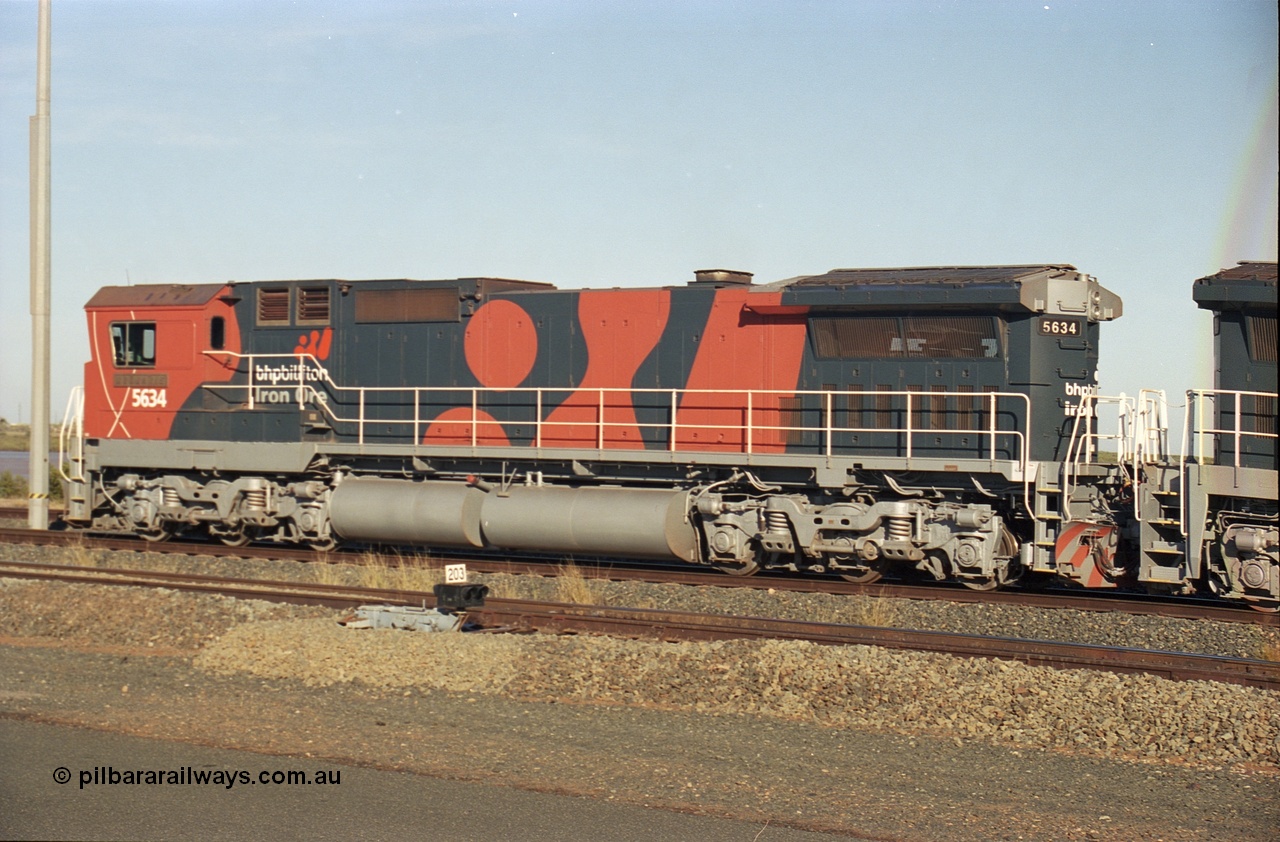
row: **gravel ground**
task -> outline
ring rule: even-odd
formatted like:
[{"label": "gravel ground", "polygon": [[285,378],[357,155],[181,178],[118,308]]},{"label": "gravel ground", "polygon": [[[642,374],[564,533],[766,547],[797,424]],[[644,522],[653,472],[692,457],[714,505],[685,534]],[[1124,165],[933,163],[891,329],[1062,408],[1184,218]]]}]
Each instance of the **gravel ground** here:
[{"label": "gravel ground", "polygon": [[819,723],[836,728],[863,727],[939,735],[1033,748],[1066,748],[1112,758],[1149,758],[1204,765],[1246,763],[1280,767],[1280,698],[1274,693],[1230,685],[1030,667],[1015,663],[861,647],[827,647],[792,641],[739,641],[679,644],[594,637],[417,634],[343,629],[331,611],[168,591],[0,580],[0,632],[12,636],[41,636],[94,645],[165,647],[165,651],[202,650],[194,665],[215,672],[297,680],[314,687],[350,682],[381,689],[428,687],[533,700],[546,698],[605,705],[640,705],[705,713],[754,715]]},{"label": "gravel ground", "polygon": [[1034,668],[1014,663],[860,647],[827,647],[796,641],[738,641],[678,644],[592,638],[500,635],[412,635],[344,630],[329,620],[263,622],[239,626],[204,650],[194,664],[211,671],[300,680],[312,686],[356,682],[384,689],[420,687],[509,696],[521,700],[552,698],[581,703],[637,705],[703,713],[752,715],[817,723],[836,729],[863,728],[981,740],[1036,749],[1066,748],[1116,758],[1154,758],[1202,764],[1250,763],[1280,766],[1280,698],[1275,693],[1206,682],[1172,682],[1154,677]]},{"label": "gravel ground", "polygon": [[[515,717],[510,706],[534,706],[538,718],[569,708],[592,727],[613,728],[622,712],[667,717],[698,736],[736,722],[742,735],[784,733],[802,745],[851,744],[850,751],[924,753],[902,776],[932,782],[915,790],[923,803],[947,789],[932,758],[950,757],[946,775],[987,782],[1009,776],[1008,766],[1050,764],[1009,785],[1005,827],[1050,838],[1131,838],[1168,807],[1138,819],[1147,798],[1114,786],[1121,778],[1162,793],[1171,782],[1188,790],[1182,810],[1203,800],[1207,825],[1189,828],[1185,817],[1142,838],[1271,839],[1280,820],[1280,694],[1225,685],[1041,668],[862,647],[823,647],[797,642],[661,643],[588,637],[423,634],[342,629],[331,611],[166,591],[39,583],[0,579],[0,648],[17,664],[44,657],[67,663],[69,686],[51,694],[36,681],[56,683],[60,667],[35,665],[0,678],[0,713],[15,705],[29,715],[145,733],[170,733],[156,723],[183,717],[163,702],[144,727],[142,713],[123,713],[140,699],[128,682],[164,682],[185,687],[257,688],[249,707],[296,704],[295,715],[330,699],[339,711],[355,697],[383,710],[429,699],[432,709],[485,710],[486,719]],[[606,602],[704,610],[711,601],[722,611],[833,620],[828,610],[863,615],[852,619],[971,631],[993,607],[789,595],[743,590],[586,583]],[[736,802],[711,757],[673,772],[678,786],[656,771],[685,762],[666,754],[633,780],[581,754],[543,745],[548,758],[514,774],[494,748],[491,774],[519,785],[587,792],[606,778],[620,797],[685,809],[695,803],[715,812],[760,806],[760,792]],[[1061,640],[1088,633],[1107,643],[1193,639],[1210,651],[1266,645],[1256,627],[1070,612],[1002,609],[1005,624]],[[851,806],[856,799],[844,788],[838,804],[821,804],[831,767],[850,762],[815,747],[809,769],[792,746],[767,739],[755,745],[763,767],[789,766],[786,804],[804,802],[805,817],[787,816],[788,824],[880,834],[885,829]],[[1002,791],[984,785],[967,794],[947,790],[945,810],[919,823],[931,832],[898,834],[915,820],[897,812],[891,838],[997,838],[985,824],[1001,813]],[[345,721],[323,740],[294,720],[267,726],[254,720],[249,748],[328,743],[325,756],[369,759],[351,746],[378,743],[365,732],[349,733]],[[373,574],[330,566],[231,561],[222,568],[250,567],[268,578],[342,579]],[[71,551],[77,562],[134,567],[143,558],[166,569],[196,567],[201,560],[129,553],[121,558]],[[503,576],[490,581],[507,595],[556,596],[552,580]],[[1062,803],[1045,826],[1027,825],[1025,799],[1056,791]],[[217,727],[205,719],[174,726],[179,739]],[[433,773],[464,774],[419,757],[406,767]],[[861,797],[879,803],[883,781],[867,779]],[[24,546],[5,555],[48,559],[51,551]],[[1106,785],[1073,784],[1073,775],[1097,773]],[[89,693],[77,715],[67,714],[76,693]],[[134,654],[155,654],[139,678]],[[95,672],[114,676],[84,688],[79,683]],[[533,745],[547,737],[535,728],[519,736]],[[223,724],[229,734],[249,725],[242,720]],[[58,698],[54,714],[34,700]],[[1082,774],[1079,763],[1103,766]],[[909,786],[892,797],[911,799]],[[964,819],[964,797],[974,802]],[[410,716],[404,728],[422,727]]]},{"label": "gravel ground", "polygon": [[[760,832],[742,838],[767,842],[779,825],[836,832],[860,839],[907,842],[1018,840],[1219,840],[1223,842],[1273,842],[1280,822],[1280,777],[1262,772],[1109,761],[1065,751],[1037,752],[920,735],[903,735],[763,717],[711,715],[641,707],[516,701],[500,696],[428,689],[382,690],[355,682],[316,687],[297,681],[210,673],[183,657],[139,656],[136,651],[86,652],[31,639],[24,645],[0,645],[0,715],[296,758],[333,760],[449,779],[501,785],[758,822]],[[28,758],[29,763],[55,765],[55,758]],[[467,664],[452,664],[451,672],[465,673]]]}]

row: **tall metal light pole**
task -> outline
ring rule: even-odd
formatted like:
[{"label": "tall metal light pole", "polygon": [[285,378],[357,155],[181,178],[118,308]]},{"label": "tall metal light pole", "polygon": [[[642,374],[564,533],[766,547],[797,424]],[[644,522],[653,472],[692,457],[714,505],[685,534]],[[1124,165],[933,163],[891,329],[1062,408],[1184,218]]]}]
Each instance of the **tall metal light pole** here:
[{"label": "tall metal light pole", "polygon": [[30,444],[28,524],[31,529],[47,529],[49,508],[50,348],[51,249],[50,238],[51,217],[50,206],[50,0],[39,0],[37,68],[37,113],[30,121],[30,188],[32,359],[32,403]]}]

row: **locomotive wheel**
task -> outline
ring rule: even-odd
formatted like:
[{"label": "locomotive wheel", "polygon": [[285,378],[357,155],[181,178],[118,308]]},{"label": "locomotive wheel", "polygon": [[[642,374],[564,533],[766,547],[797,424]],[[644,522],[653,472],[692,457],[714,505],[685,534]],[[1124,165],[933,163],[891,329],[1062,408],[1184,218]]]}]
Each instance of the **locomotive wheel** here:
[{"label": "locomotive wheel", "polygon": [[1005,584],[1017,580],[1018,576],[1006,579],[1007,571],[1003,571],[997,570],[996,574],[987,578],[975,579],[965,578],[960,580],[966,587],[979,592],[987,592],[992,591]]},{"label": "locomotive wheel", "polygon": [[160,543],[169,540],[172,536],[172,532],[163,526],[152,532],[142,532],[136,533],[144,540],[151,543]]},{"label": "locomotive wheel", "polygon": [[759,571],[760,567],[759,562],[754,559],[740,564],[719,564],[713,565],[713,569],[736,577],[745,577],[753,575]]},{"label": "locomotive wheel", "polygon": [[1249,602],[1249,607],[1257,612],[1265,614],[1275,614],[1280,613],[1280,605],[1274,604],[1262,604],[1255,602]]},{"label": "locomotive wheel", "polygon": [[870,584],[880,580],[883,575],[881,571],[871,568],[869,568],[861,572],[850,573],[842,572],[838,574],[841,578],[852,583],[859,584]]},{"label": "locomotive wheel", "polygon": [[243,528],[239,530],[226,532],[210,530],[210,534],[225,545],[232,548],[236,548],[245,546],[251,542],[252,536],[246,533]]},{"label": "locomotive wheel", "polygon": [[[1003,571],[997,570],[996,575],[983,579],[960,579],[966,587],[979,592],[987,592],[995,590],[1002,585],[1017,581],[1021,575],[1021,569],[1015,570],[1013,575],[1009,575],[1009,567],[1005,567]],[[1002,527],[996,555],[1010,560],[1008,564],[1013,565],[1018,549],[1017,540],[1007,528]]]},{"label": "locomotive wheel", "polygon": [[332,551],[337,548],[339,541],[331,536],[324,540],[314,540],[308,542],[308,546],[314,551],[322,553],[327,553]]}]

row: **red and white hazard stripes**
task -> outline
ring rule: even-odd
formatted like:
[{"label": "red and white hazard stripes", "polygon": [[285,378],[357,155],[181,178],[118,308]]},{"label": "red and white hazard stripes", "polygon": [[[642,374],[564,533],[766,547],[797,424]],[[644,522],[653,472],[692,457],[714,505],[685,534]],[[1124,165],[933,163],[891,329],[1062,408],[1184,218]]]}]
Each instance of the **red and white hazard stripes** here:
[{"label": "red and white hazard stripes", "polygon": [[1115,573],[1114,563],[1118,538],[1115,526],[1087,521],[1069,521],[1064,523],[1055,544],[1055,556],[1058,572],[1089,588],[1102,588],[1117,587],[1112,577]]}]

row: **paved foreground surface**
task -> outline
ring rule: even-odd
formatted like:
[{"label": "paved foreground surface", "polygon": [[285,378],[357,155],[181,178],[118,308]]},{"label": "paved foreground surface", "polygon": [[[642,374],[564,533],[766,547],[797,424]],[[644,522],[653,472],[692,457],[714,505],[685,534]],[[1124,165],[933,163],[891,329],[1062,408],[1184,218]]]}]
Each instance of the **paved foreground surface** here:
[{"label": "paved foreground surface", "polygon": [[[338,839],[559,840],[589,842],[605,839],[695,839],[708,841],[813,842],[844,837],[550,794],[357,767],[312,759],[305,761],[0,718],[0,836],[6,839]],[[102,781],[140,770],[172,772],[174,783],[94,785],[95,772]],[[289,771],[305,774],[309,784],[270,783]],[[231,773],[231,783],[184,783],[198,774],[205,778]],[[71,773],[65,784],[58,783],[55,762]],[[321,771],[326,784],[314,782]]]},{"label": "paved foreground surface", "polygon": [[[312,688],[300,682],[211,675],[192,667],[190,656],[121,649],[86,651],[50,641],[0,639],[0,720],[7,720],[0,752],[0,836],[51,838],[221,836],[387,836],[399,830],[423,839],[424,828],[442,826],[451,838],[570,838],[580,825],[591,839],[678,838],[783,839],[787,827],[884,840],[993,839],[1274,840],[1280,823],[1280,782],[1274,775],[1117,762],[1066,754],[1016,751],[973,742],[824,728],[807,723],[624,707],[576,705],[434,690],[374,691],[360,684]],[[79,772],[101,766],[145,768],[147,763],[260,771],[342,769],[341,784],[318,796],[316,786],[234,785],[231,790],[186,786],[152,790],[115,786],[79,789]],[[92,734],[55,730],[66,743],[37,747],[36,721],[174,741],[168,745],[101,735],[109,752],[93,747]],[[259,753],[195,762],[196,746],[240,749]],[[687,827],[662,824],[720,816],[740,823]],[[112,809],[135,816],[136,828],[105,824]],[[464,785],[458,807],[447,800],[454,784]],[[52,776],[63,765],[73,780],[62,786]],[[35,824],[61,815],[73,825]]]}]

